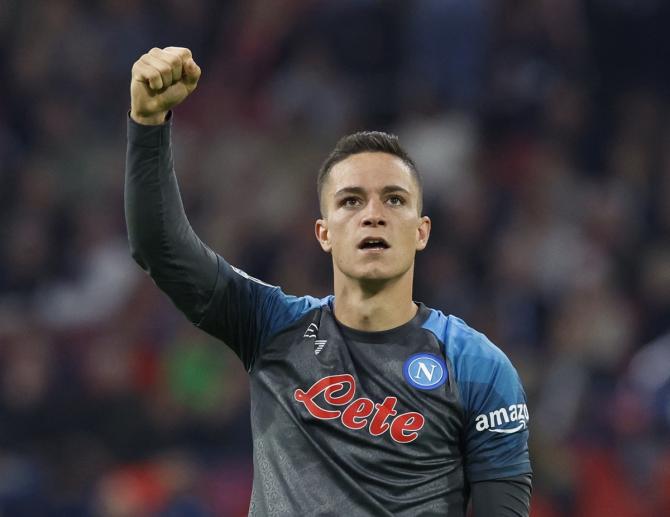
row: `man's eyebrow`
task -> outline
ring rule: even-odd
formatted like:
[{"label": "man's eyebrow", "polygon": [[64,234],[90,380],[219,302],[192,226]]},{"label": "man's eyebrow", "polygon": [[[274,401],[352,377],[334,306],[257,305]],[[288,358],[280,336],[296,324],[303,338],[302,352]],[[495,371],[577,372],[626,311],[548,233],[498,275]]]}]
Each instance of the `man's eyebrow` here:
[{"label": "man's eyebrow", "polygon": [[401,186],[397,185],[390,185],[383,188],[382,189],[382,194],[387,194],[393,192],[402,192],[408,194],[409,194],[409,191],[405,188]]},{"label": "man's eyebrow", "polygon": [[[365,194],[365,190],[361,187],[353,186],[345,187],[338,190],[334,195],[335,197],[340,196],[344,194],[356,194],[361,195]],[[409,191],[404,187],[397,185],[389,185],[382,188],[381,191],[382,194],[387,194],[393,192],[402,192],[409,195]]]},{"label": "man's eyebrow", "polygon": [[350,187],[344,187],[335,192],[334,196],[339,196],[345,194],[356,194],[361,195],[365,193],[364,189],[360,187],[352,186],[348,186]]}]

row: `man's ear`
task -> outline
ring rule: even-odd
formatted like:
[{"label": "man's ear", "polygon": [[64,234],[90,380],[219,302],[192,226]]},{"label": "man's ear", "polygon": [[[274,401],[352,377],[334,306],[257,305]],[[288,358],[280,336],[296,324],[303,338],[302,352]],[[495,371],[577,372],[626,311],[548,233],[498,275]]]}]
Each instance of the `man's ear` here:
[{"label": "man's ear", "polygon": [[325,252],[330,253],[332,247],[329,238],[329,234],[326,219],[317,219],[315,223],[315,234],[318,241],[320,245]]},{"label": "man's ear", "polygon": [[429,239],[431,228],[432,222],[428,216],[422,216],[420,219],[420,223],[417,230],[417,237],[416,250],[419,251],[423,250],[427,245]]}]

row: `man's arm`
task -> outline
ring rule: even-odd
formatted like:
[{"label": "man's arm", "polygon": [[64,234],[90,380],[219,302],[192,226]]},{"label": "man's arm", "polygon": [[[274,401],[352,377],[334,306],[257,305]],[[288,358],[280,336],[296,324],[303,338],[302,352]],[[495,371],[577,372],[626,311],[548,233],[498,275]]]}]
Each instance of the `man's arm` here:
[{"label": "man's arm", "polygon": [[447,357],[452,357],[460,397],[463,406],[464,428],[463,438],[464,468],[469,487],[473,510],[476,516],[495,515],[528,515],[532,471],[529,458],[528,439],[530,421],[525,394],[518,373],[504,353],[482,334],[473,330],[455,317],[445,340]]},{"label": "man's arm", "polygon": [[170,137],[171,123],[168,110],[180,103],[195,89],[200,73],[188,49],[169,47],[165,49],[153,49],[134,64],[131,86],[131,111],[128,123],[128,141],[124,197],[127,229],[132,256],[160,287],[196,326],[225,342],[240,358],[247,369],[252,370],[258,350],[267,337],[287,326],[322,301],[309,297],[298,298],[284,295],[279,288],[259,281],[227,263],[222,257],[211,250],[199,239],[191,227],[185,214],[174,169]]},{"label": "man's arm", "polygon": [[155,48],[143,56],[133,65],[131,84],[131,110],[128,122],[128,138],[125,186],[125,209],[128,234],[132,256],[141,267],[150,274],[155,282],[195,324],[199,322],[210,299],[217,279],[218,257],[203,244],[192,229],[185,215],[174,171],[170,140],[170,121],[166,121],[168,110],[182,102],[197,86],[201,71],[187,48],[169,47],[163,50]]},{"label": "man's arm", "polygon": [[471,484],[471,498],[474,517],[527,517],[529,513],[531,492],[532,487],[530,474],[509,478],[476,482]]},{"label": "man's arm", "polygon": [[126,222],[131,253],[136,262],[149,273],[154,281],[193,322],[198,324],[212,295],[217,278],[218,262],[216,254],[206,247],[194,232],[185,214],[172,163],[170,140],[170,121],[160,125],[151,126],[141,125],[129,118],[125,186],[124,193]]}]

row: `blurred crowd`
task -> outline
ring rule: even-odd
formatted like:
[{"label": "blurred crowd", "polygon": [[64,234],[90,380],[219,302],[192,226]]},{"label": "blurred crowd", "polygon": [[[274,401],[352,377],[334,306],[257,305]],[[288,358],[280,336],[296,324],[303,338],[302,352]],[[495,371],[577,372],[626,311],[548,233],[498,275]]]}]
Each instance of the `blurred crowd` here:
[{"label": "blurred crowd", "polygon": [[318,214],[315,186],[317,168],[340,136],[363,128],[396,132],[425,177],[425,213],[434,220],[430,246],[417,257],[415,299],[461,317],[488,336],[510,356],[522,376],[529,399],[534,489],[532,516],[670,516],[670,64],[670,4],[661,0],[254,0],[221,2],[214,0],[21,0],[0,4],[0,516],[242,516],[247,512],[252,472],[246,372],[225,346],[192,327],[130,259],[123,216],[123,171],[131,63],[153,46],[188,46],[204,72],[197,92],[175,111],[173,136],[178,177],[189,219],[202,239],[238,267],[293,294],[328,295],[332,279],[331,265],[313,238],[313,222]]}]

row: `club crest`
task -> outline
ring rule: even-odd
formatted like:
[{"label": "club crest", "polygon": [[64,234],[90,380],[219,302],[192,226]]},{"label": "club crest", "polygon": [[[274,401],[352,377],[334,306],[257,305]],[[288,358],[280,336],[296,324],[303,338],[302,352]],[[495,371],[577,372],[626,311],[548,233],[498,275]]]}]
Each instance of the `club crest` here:
[{"label": "club crest", "polygon": [[448,378],[448,374],[445,362],[442,358],[432,354],[423,353],[413,355],[406,360],[403,367],[403,373],[406,381],[412,386],[418,389],[427,390],[431,390],[443,385]]}]

